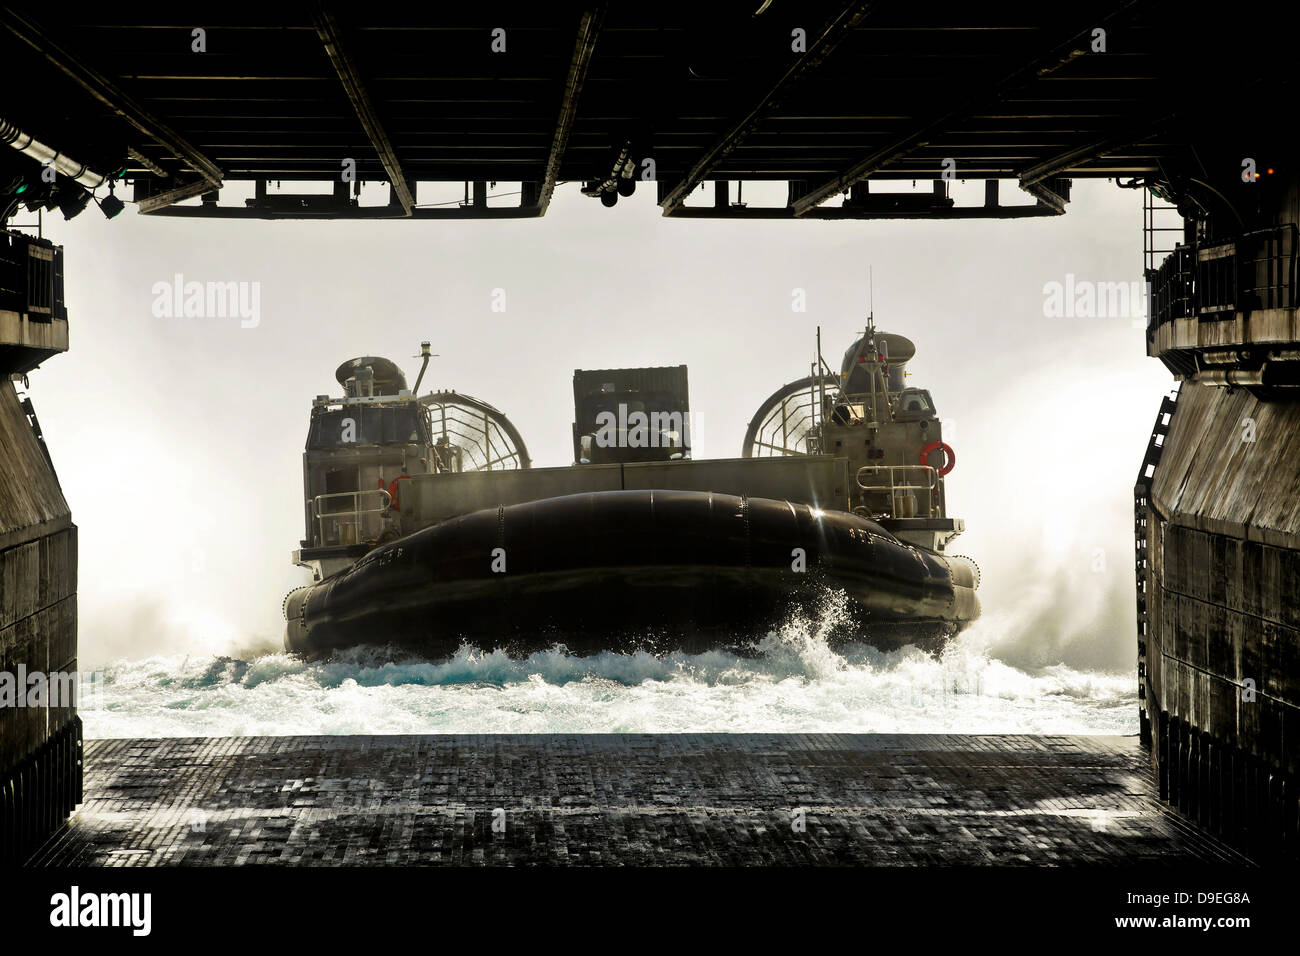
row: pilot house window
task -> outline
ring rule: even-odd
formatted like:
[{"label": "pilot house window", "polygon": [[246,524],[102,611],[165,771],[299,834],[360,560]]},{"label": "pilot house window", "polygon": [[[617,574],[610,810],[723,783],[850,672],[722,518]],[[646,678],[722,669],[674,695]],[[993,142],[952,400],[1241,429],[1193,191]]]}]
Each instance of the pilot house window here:
[{"label": "pilot house window", "polygon": [[899,411],[905,413],[926,413],[933,412],[933,407],[927,395],[922,391],[903,392],[899,400]]},{"label": "pilot house window", "polygon": [[[350,407],[323,413],[313,419],[308,447],[317,449],[341,447],[348,444],[421,444],[426,442],[424,426],[421,415],[422,409],[414,405],[398,407]],[[346,419],[352,419],[356,441],[344,441]]]}]

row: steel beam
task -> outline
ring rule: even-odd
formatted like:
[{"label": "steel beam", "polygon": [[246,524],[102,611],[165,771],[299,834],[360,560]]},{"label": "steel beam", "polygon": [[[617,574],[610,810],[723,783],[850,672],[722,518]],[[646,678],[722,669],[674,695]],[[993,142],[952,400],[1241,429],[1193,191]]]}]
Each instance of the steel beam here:
[{"label": "steel beam", "polygon": [[364,130],[384,168],[404,216],[410,216],[415,207],[415,200],[391,144],[343,38],[338,22],[329,10],[320,5],[313,15],[314,26]]},{"label": "steel beam", "polygon": [[142,214],[156,214],[160,211],[178,202],[213,191],[212,186],[205,179],[182,185],[137,201],[137,211]]},{"label": "steel beam", "polygon": [[112,111],[152,140],[161,144],[203,178],[208,191],[221,187],[223,173],[218,166],[173,128],[87,64],[87,60],[56,42],[47,31],[28,16],[5,6],[2,19],[5,27]]},{"label": "steel beam", "polygon": [[605,10],[606,3],[601,3],[582,14],[567,77],[559,115],[555,127],[552,142],[538,201],[539,215],[544,215],[549,205],[557,180],[560,166],[564,156],[573,124],[576,118],[578,102],[594,52]]},{"label": "steel beam", "polygon": [[1021,188],[1035,197],[1038,201],[1038,205],[1052,210],[1059,214],[1063,214],[1065,210],[1066,199],[1047,186],[1045,182],[1037,181],[1029,184],[1021,182]]},{"label": "steel beam", "polygon": [[682,205],[689,194],[704,180],[723,158],[729,154],[766,118],[779,102],[798,81],[821,65],[841,42],[868,13],[873,4],[869,0],[847,4],[810,44],[808,48],[780,77],[755,106],[708,149],[683,178],[660,201],[664,216],[671,216]]},{"label": "steel beam", "polygon": [[161,178],[169,178],[170,174],[164,169],[140,151],[133,147],[129,147],[127,151],[128,157],[155,175]]},{"label": "steel beam", "polygon": [[692,219],[791,220],[797,218],[807,220],[942,219],[1010,219],[1048,217],[1063,214],[1064,209],[1040,203],[1013,206],[989,205],[944,208],[886,209],[855,208],[851,206],[812,209],[798,218],[790,207],[741,207],[683,206],[668,214],[669,218]]},{"label": "steel beam", "polygon": [[377,220],[381,219],[484,220],[535,218],[540,215],[537,205],[505,206],[492,207],[458,206],[442,208],[414,208],[409,215],[396,211],[394,207],[376,206],[353,207],[345,211],[332,210],[314,214],[305,211],[272,209],[241,206],[223,206],[215,205],[183,206],[171,205],[150,213],[156,216],[203,219],[262,219]]},{"label": "steel beam", "polygon": [[[1133,124],[1112,135],[1070,148],[1017,173],[1020,187],[1031,194],[1040,195],[1039,188],[1043,181],[1063,174],[1080,164],[1157,140],[1157,148],[1149,150],[1155,160],[1167,151],[1168,144],[1156,138],[1163,137],[1180,122],[1188,119],[1189,109],[1185,106],[1140,124]],[[1279,96],[1277,66],[1266,66],[1263,75],[1219,92],[1211,98],[1198,101],[1201,107],[1210,107],[1214,110],[1232,111],[1238,101],[1258,99],[1267,93]],[[1125,169],[1135,168],[1133,162],[1124,162]],[[1076,179],[1080,174],[1076,171],[1069,174]]]},{"label": "steel beam", "polygon": [[1140,128],[1134,129],[1064,151],[1019,173],[1018,177],[1021,188],[1034,193],[1033,188],[1047,179],[1060,175],[1081,162],[1086,162],[1112,152],[1142,143],[1162,134],[1165,128],[1176,117],[1172,114]]},{"label": "steel beam", "polygon": [[792,204],[796,215],[802,215],[893,161],[924,145],[929,137],[956,119],[974,113],[981,104],[998,98],[1009,90],[1028,81],[1048,75],[1074,59],[1078,44],[1090,38],[1093,30],[1131,7],[1138,0],[1120,0],[1108,15],[1092,18],[1080,29],[1072,29],[1067,39],[1050,47],[1048,51],[995,81],[976,94],[959,100],[955,107],[932,116],[906,134],[877,149],[842,173],[812,189]]}]

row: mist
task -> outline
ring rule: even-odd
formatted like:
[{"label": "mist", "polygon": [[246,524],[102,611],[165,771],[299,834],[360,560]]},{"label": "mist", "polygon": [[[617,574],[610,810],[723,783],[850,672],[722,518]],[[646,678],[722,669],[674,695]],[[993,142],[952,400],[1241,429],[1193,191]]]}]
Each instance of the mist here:
[{"label": "mist", "polygon": [[[161,654],[258,654],[281,648],[283,596],[309,578],[289,560],[303,533],[301,457],[312,397],[339,392],[332,370],[346,358],[370,353],[392,358],[414,375],[419,342],[429,338],[436,354],[421,389],[454,388],[490,402],[512,417],[538,466],[570,464],[571,378],[574,368],[688,364],[696,457],[737,457],[749,416],[778,385],[808,374],[817,326],[832,364],[874,310],[878,327],[909,336],[918,346],[910,384],[931,389],[958,464],[948,479],[949,514],[966,519],[968,531],[950,549],[973,557],[981,569],[984,616],[971,633],[997,659],[1027,670],[1058,665],[1123,673],[1135,664],[1131,489],[1161,395],[1172,385],[1167,370],[1145,355],[1140,323],[1124,318],[1048,318],[1043,286],[1073,276],[1103,283],[1141,279],[1141,198],[1107,183],[1083,182],[1064,217],[1008,221],[742,222],[665,220],[645,191],[609,210],[563,185],[544,220],[477,222],[247,222],[144,218],[129,211],[109,222],[91,210],[70,223],[46,218],[46,235],[64,246],[71,350],[30,374],[30,391],[80,535],[79,617],[82,667]],[[153,288],[178,274],[187,281],[260,282],[260,321],[155,316]],[[794,290],[805,290],[807,310],[793,312]],[[505,312],[490,308],[501,290]]]}]

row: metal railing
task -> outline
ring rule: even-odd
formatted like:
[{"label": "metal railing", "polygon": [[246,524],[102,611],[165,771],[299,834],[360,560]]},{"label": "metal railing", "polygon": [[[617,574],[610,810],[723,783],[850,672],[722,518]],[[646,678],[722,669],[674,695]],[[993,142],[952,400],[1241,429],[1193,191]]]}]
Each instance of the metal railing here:
[{"label": "metal railing", "polygon": [[1297,228],[1294,223],[1249,232],[1218,242],[1175,248],[1157,268],[1146,273],[1151,284],[1151,327],[1180,318],[1195,316],[1213,319],[1230,312],[1248,312],[1260,309],[1293,309],[1297,307]]},{"label": "metal railing", "polygon": [[1143,233],[1144,237],[1143,266],[1144,274],[1149,274],[1157,268],[1157,262],[1176,249],[1185,234],[1185,222],[1176,205],[1165,201],[1148,188],[1143,190]]},{"label": "metal railing", "polygon": [[1196,307],[1198,313],[1296,307],[1296,225],[1288,225],[1249,232],[1225,242],[1199,248],[1197,252],[1196,275]]},{"label": "metal railing", "polygon": [[[351,545],[371,542],[378,538],[383,525],[378,516],[391,507],[392,499],[388,491],[381,488],[362,491],[329,493],[316,496],[311,500],[313,520],[316,525],[318,545]],[[324,510],[323,503],[329,500],[351,498],[352,508]],[[372,508],[361,508],[362,496],[380,496],[380,506]],[[333,533],[327,537],[325,530],[327,519]]]},{"label": "metal railing", "polygon": [[[908,518],[914,517],[933,518],[940,517],[939,478],[936,468],[928,465],[883,465],[879,466],[863,466],[856,472],[856,483],[865,493],[878,496],[889,501],[889,517]],[[867,479],[883,476],[887,479],[883,482],[871,482]]]},{"label": "metal railing", "polygon": [[1194,275],[1192,253],[1190,247],[1179,247],[1172,251],[1156,269],[1147,272],[1149,302],[1148,307],[1149,321],[1152,328],[1162,323],[1191,316],[1193,312],[1193,279]]},{"label": "metal railing", "polygon": [[49,321],[53,319],[66,319],[66,310],[63,300],[63,268],[62,249],[45,240],[6,230],[0,230],[0,309],[26,314],[34,321]]}]

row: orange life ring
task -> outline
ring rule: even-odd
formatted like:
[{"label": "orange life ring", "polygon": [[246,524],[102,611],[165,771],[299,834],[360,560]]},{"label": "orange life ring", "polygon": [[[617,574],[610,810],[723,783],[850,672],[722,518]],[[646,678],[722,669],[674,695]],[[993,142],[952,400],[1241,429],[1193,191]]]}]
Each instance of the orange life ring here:
[{"label": "orange life ring", "polygon": [[411,475],[403,474],[394,479],[389,485],[387,489],[391,500],[391,505],[394,510],[400,510],[400,506],[398,496],[398,482],[405,479],[409,479]]},{"label": "orange life ring", "polygon": [[937,471],[938,476],[943,477],[952,471],[955,466],[956,457],[952,447],[941,441],[933,441],[922,449],[920,455],[920,464],[929,466],[929,455],[936,450],[942,449],[945,454],[945,465]]}]

